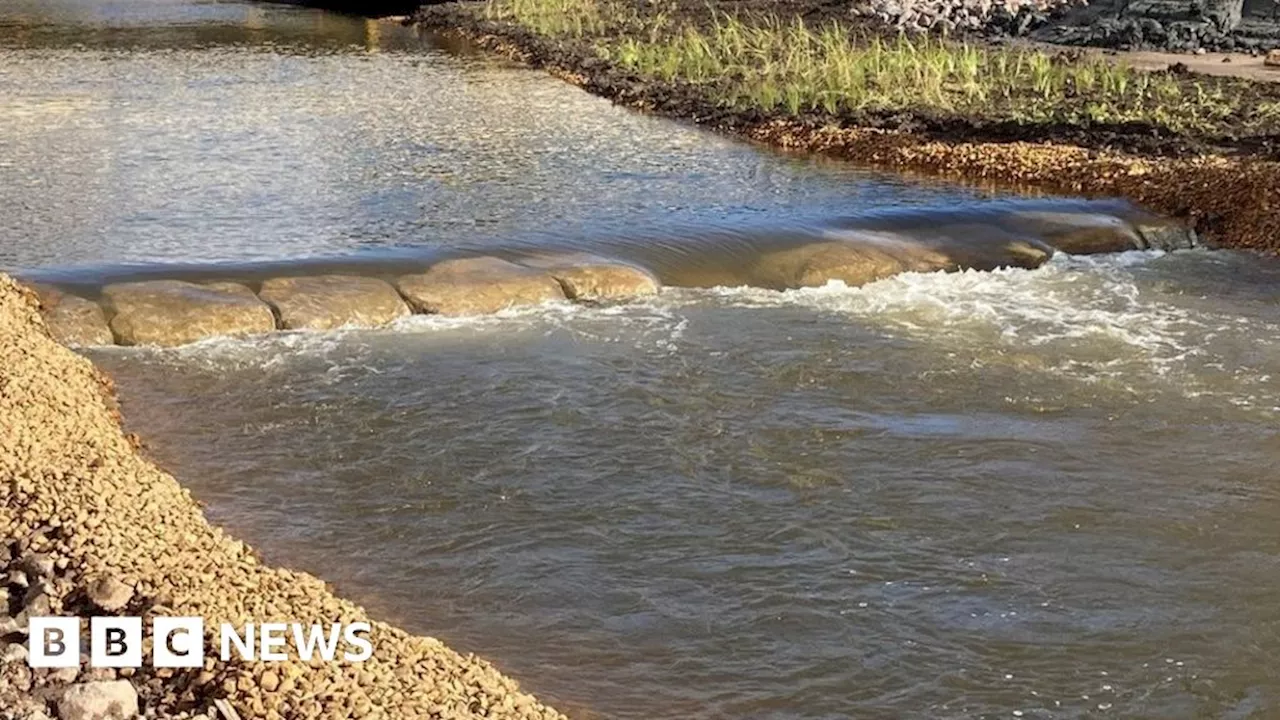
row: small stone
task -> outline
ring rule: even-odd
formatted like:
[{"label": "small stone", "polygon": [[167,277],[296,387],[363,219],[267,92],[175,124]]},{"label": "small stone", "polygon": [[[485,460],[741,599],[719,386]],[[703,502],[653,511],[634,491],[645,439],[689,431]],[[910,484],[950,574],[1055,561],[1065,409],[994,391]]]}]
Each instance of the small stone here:
[{"label": "small stone", "polygon": [[278,689],[280,682],[279,676],[273,671],[268,670],[261,676],[260,683],[261,689],[267,692],[274,692]]},{"label": "small stone", "polygon": [[79,668],[75,667],[65,667],[51,670],[46,677],[50,684],[57,684],[61,685],[75,682],[79,674]]},{"label": "small stone", "polygon": [[88,598],[96,607],[109,612],[115,612],[127,606],[134,594],[133,588],[117,579],[109,576],[99,576],[89,581],[86,591]]},{"label": "small stone", "polygon": [[85,683],[71,686],[57,696],[56,703],[58,715],[61,720],[132,720],[138,713],[138,699],[136,690],[129,681],[114,681]]},{"label": "small stone", "polygon": [[27,659],[27,648],[21,643],[9,643],[0,650],[0,664],[5,664],[23,662]]},{"label": "small stone", "polygon": [[23,588],[27,588],[30,583],[27,574],[19,570],[11,570],[8,576],[8,584],[12,586],[17,586]]},{"label": "small stone", "polygon": [[21,616],[48,616],[52,610],[51,597],[54,589],[46,583],[41,582],[29,588],[25,595]]},{"label": "small stone", "polygon": [[1280,67],[1280,48],[1269,50],[1264,59],[1264,65],[1271,67]]}]

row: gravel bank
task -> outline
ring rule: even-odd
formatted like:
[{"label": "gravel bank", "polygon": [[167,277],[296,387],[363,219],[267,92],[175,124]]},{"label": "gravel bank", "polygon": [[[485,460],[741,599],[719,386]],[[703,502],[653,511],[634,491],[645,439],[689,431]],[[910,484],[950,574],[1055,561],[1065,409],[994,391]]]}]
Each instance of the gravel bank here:
[{"label": "gravel bank", "polygon": [[[135,692],[140,713],[158,717],[217,716],[214,703],[225,700],[244,718],[562,718],[481,659],[456,653],[434,639],[414,636],[383,623],[372,622],[373,657],[362,663],[247,662],[210,660],[218,645],[210,629],[223,622],[367,622],[363,609],[336,597],[314,576],[262,565],[250,549],[209,524],[188,492],[138,452],[137,441],[122,432],[109,381],[87,361],[52,340],[38,312],[34,294],[0,273],[0,531],[0,630],[0,717],[81,719],[85,703],[125,698]],[[206,629],[206,663],[204,669],[79,670],[31,670],[25,660],[26,615],[203,615]]]}]

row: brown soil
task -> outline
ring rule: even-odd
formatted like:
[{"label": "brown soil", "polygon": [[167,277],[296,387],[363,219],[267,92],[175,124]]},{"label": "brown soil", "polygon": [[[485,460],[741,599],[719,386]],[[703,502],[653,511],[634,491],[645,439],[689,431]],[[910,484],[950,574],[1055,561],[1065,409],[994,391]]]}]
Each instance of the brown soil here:
[{"label": "brown soil", "polygon": [[[1247,136],[1180,134],[1142,123],[1111,125],[1032,124],[922,112],[788,115],[780,111],[741,110],[723,107],[706,87],[644,79],[601,58],[588,43],[542,37],[520,26],[482,19],[477,5],[449,4],[425,7],[413,19],[427,28],[444,32],[473,45],[546,70],[563,79],[624,106],[657,115],[684,120],[789,151],[822,153],[877,167],[922,172],[989,185],[1100,197],[1125,197],[1157,213],[1187,219],[1208,242],[1231,248],[1280,251],[1280,221],[1271,212],[1280,202],[1280,129]],[[747,0],[716,6],[721,12],[735,6],[753,12],[792,13],[820,19],[836,12],[828,2]],[[1243,108],[1255,102],[1280,100],[1280,85],[1229,78],[1213,78],[1229,86]],[[709,10],[693,0],[678,0],[678,12],[709,21]]]},{"label": "brown soil", "polygon": [[[52,340],[39,314],[35,295],[0,273],[0,539],[0,651],[0,710],[16,713],[7,717],[43,717],[71,684],[127,678],[137,690],[142,708],[161,717],[210,710],[216,700],[228,700],[243,718],[562,718],[481,659],[456,653],[434,639],[414,636],[382,623],[372,622],[373,657],[365,662],[217,662],[217,624],[273,621],[315,623],[367,621],[362,608],[334,596],[318,578],[264,565],[250,549],[209,524],[192,498],[173,478],[139,454],[136,441],[122,431],[109,383],[89,362]],[[206,632],[205,668],[120,670],[82,668],[78,675],[28,667],[20,657],[25,614],[204,616]],[[108,614],[90,600],[101,583],[127,586],[125,605]]]}]

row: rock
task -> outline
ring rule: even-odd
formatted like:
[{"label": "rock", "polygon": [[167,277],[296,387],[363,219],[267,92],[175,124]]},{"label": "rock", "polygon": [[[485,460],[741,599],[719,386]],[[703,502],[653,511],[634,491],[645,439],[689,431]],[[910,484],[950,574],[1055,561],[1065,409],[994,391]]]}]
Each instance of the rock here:
[{"label": "rock", "polygon": [[53,337],[61,343],[76,346],[89,346],[112,345],[114,340],[101,307],[95,302],[67,293],[48,285],[32,284],[41,304],[41,312]]},{"label": "rock", "polygon": [[1191,228],[1179,222],[1169,219],[1152,217],[1130,221],[1147,248],[1167,250],[1187,249],[1194,247],[1198,244],[1196,232]]},{"label": "rock", "polygon": [[260,682],[260,687],[267,692],[274,692],[278,689],[280,682],[279,676],[273,671],[268,670],[261,675]]},{"label": "rock", "polygon": [[41,553],[36,553],[24,557],[21,563],[21,567],[27,574],[29,578],[49,578],[53,577],[55,568],[55,561],[50,555]]},{"label": "rock", "polygon": [[374,327],[384,325],[409,314],[409,309],[391,284],[375,278],[343,275],[321,275],[317,276],[273,278],[263,282],[258,296],[276,310],[282,329],[299,329],[327,330],[349,325],[353,326]]},{"label": "rock", "polygon": [[867,232],[851,235],[850,239],[815,242],[763,254],[749,273],[749,284],[774,289],[821,286],[832,280],[839,280],[850,286],[859,286],[903,272],[954,269],[954,265],[946,255],[924,248],[882,238],[888,234]]},{"label": "rock", "polygon": [[79,668],[75,667],[63,667],[51,669],[46,676],[46,681],[50,684],[64,685],[75,682],[79,674]]},{"label": "rock", "polygon": [[560,283],[544,271],[525,267],[493,257],[475,257],[442,261],[422,273],[400,276],[394,284],[415,311],[448,315],[466,315],[492,313],[508,308],[566,299]]},{"label": "rock", "polygon": [[134,594],[134,588],[110,576],[98,576],[87,582],[86,594],[89,599],[96,607],[109,612],[115,612],[127,606]]},{"label": "rock", "polygon": [[269,307],[263,303],[245,286],[226,282],[199,284],[173,280],[160,280],[109,285],[103,289],[104,304],[112,314],[110,326],[118,342],[123,345],[177,346],[213,336],[235,336],[270,332],[275,329],[275,319]]},{"label": "rock", "polygon": [[53,588],[46,583],[42,582],[34,585],[28,589],[25,596],[22,611],[18,616],[19,621],[34,616],[48,616],[52,610],[52,604]]},{"label": "rock", "polygon": [[1134,228],[1123,219],[1111,215],[1049,211],[1017,211],[1001,217],[1000,223],[1013,231],[1032,234],[1058,250],[1072,254],[1089,254],[1116,252],[1144,248],[1145,244]]},{"label": "rock", "polygon": [[617,300],[654,295],[659,291],[660,283],[651,273],[636,266],[585,253],[542,254],[520,259],[519,264],[529,267],[544,270],[560,283],[566,297],[572,300],[587,301]]},{"label": "rock", "polygon": [[1264,59],[1264,65],[1271,67],[1280,67],[1280,48],[1269,50]]},{"label": "rock", "polygon": [[57,714],[61,720],[132,720],[138,713],[138,696],[133,686],[126,680],[83,683],[71,686],[59,694],[56,699]]},{"label": "rock", "polygon": [[27,648],[21,643],[7,643],[0,651],[0,664],[18,663],[26,661],[28,653]]}]

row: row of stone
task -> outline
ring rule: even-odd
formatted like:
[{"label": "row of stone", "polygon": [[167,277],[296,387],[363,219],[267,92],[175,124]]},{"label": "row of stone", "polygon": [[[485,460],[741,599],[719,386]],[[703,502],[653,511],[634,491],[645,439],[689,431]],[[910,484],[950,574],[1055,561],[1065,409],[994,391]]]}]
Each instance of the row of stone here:
[{"label": "row of stone", "polygon": [[[475,315],[558,300],[593,302],[628,299],[657,293],[659,279],[642,268],[589,254],[537,254],[514,262],[488,256],[445,260],[422,272],[384,279],[349,275],[317,275],[274,278],[261,282],[256,291],[234,281],[197,283],[169,280],[110,284],[102,289],[100,303],[69,295],[47,286],[37,286],[47,325],[58,340],[71,345],[181,345],[209,337],[260,334],[277,330],[327,330],[345,326],[380,327],[412,313]],[[1016,211],[994,219],[941,221],[923,228],[915,218],[902,225],[862,221],[850,228],[831,227],[817,240],[762,250],[747,263],[685,262],[664,269],[664,280],[680,287],[751,286],[778,290],[822,285],[833,279],[855,287],[901,273],[1039,267],[1057,251],[1075,254],[1107,253],[1135,249],[1175,249],[1195,245],[1194,232],[1178,223],[1134,212],[1125,217],[1084,212]]]},{"label": "row of stone", "polygon": [[420,273],[404,275],[385,280],[373,277],[333,274],[272,278],[262,282],[256,293],[245,284],[230,282],[195,282],[160,280],[111,284],[102,289],[99,303],[44,285],[35,285],[47,324],[57,340],[70,345],[138,345],[177,346],[213,336],[244,336],[282,330],[328,330],[346,326],[379,327],[415,312],[448,315],[488,314],[508,308],[560,300],[587,302],[632,298],[656,293],[660,284],[650,273],[633,266],[587,255],[544,255],[521,260],[519,264],[493,257],[462,258],[443,261]]}]

